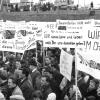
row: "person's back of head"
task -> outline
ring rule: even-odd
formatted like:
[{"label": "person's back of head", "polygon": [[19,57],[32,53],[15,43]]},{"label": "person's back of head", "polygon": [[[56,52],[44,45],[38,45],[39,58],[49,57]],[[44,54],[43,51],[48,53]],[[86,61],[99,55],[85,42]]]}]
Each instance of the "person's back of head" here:
[{"label": "person's back of head", "polygon": [[47,100],[56,100],[56,94],[54,93],[50,93],[47,98]]},{"label": "person's back of head", "polygon": [[30,71],[28,67],[22,69],[22,74],[25,74],[26,77],[28,77]]}]

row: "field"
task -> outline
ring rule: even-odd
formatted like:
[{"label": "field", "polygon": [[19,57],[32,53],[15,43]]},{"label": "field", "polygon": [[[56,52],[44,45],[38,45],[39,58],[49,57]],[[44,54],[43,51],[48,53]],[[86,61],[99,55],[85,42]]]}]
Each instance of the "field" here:
[{"label": "field", "polygon": [[91,16],[89,15],[90,11],[88,10],[72,10],[74,11],[69,10],[65,11],[67,10],[59,10],[55,11],[51,11],[41,12],[43,11],[37,12],[32,11],[30,12],[31,11],[27,12],[0,12],[0,20],[4,20],[4,21],[8,20],[15,21],[24,21],[22,20],[29,21],[45,21],[49,22],[56,21],[56,19],[69,20],[76,20],[91,19],[100,19],[100,10],[95,10],[95,15]]}]

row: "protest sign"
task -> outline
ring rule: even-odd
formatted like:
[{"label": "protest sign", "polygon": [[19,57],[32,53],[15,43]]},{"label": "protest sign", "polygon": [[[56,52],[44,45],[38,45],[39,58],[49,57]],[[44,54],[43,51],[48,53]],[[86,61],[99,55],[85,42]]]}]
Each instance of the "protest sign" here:
[{"label": "protest sign", "polygon": [[44,37],[43,39],[44,43],[45,48],[46,47],[50,46],[48,47],[66,47],[67,45],[68,48],[83,47],[84,45],[84,43],[82,39],[83,38],[82,34],[78,33],[80,34],[76,33],[78,34],[70,33],[69,33],[65,31],[58,30],[54,29],[56,30],[49,30],[46,32],[44,32]]},{"label": "protest sign", "polygon": [[69,54],[63,50],[61,50],[60,61],[60,73],[66,77],[70,82],[71,80],[72,66],[73,56]]},{"label": "protest sign", "polygon": [[44,30],[43,29],[45,28],[46,24],[45,22],[40,22],[30,21],[32,22],[28,22],[27,24],[30,28],[33,33],[35,33],[36,37],[36,40],[43,40],[43,32]]},{"label": "protest sign", "polygon": [[[89,27],[93,26],[94,20],[92,19],[90,20],[56,20],[57,26],[57,28],[58,30],[67,31],[71,33],[72,32],[73,34],[73,30],[75,32],[79,31],[78,32],[82,30],[84,26],[85,27]],[[78,30],[77,31],[77,29],[78,29]]]},{"label": "protest sign", "polygon": [[28,49],[30,48],[28,47],[32,47],[34,48],[37,46],[35,45],[33,47],[33,42],[35,44],[36,40],[35,38],[35,34],[32,32],[31,31],[29,32],[25,30],[20,30],[15,34],[17,35],[15,39],[15,48],[19,50],[20,50],[20,49],[24,51]]},{"label": "protest sign", "polygon": [[84,36],[86,38],[83,40],[84,46],[84,48],[88,49],[86,50],[91,50],[100,51],[100,28],[98,27],[92,27],[89,29],[87,29],[86,33],[88,34]]},{"label": "protest sign", "polygon": [[45,28],[48,30],[52,30],[57,28],[57,23],[55,22],[46,22]]},{"label": "protest sign", "polygon": [[[9,23],[11,22],[3,22],[3,25],[2,22],[0,22],[0,25],[1,23],[3,27],[0,35],[1,35],[0,44],[0,50],[3,51],[12,51],[17,52],[17,50],[15,48],[15,38],[16,30],[16,26],[13,22]],[[23,52],[21,51],[19,50],[19,52]]]},{"label": "protest sign", "polygon": [[1,45],[0,46],[0,50],[3,51],[9,51],[14,52],[12,51],[17,52],[23,53],[24,51],[16,49],[15,46],[15,40],[13,39],[8,40],[10,39],[2,39],[0,43]]},{"label": "protest sign", "polygon": [[94,27],[100,27],[100,20],[94,20],[94,24],[93,22]]},{"label": "protest sign", "polygon": [[17,27],[19,26],[16,25],[17,23],[9,21],[5,21],[7,22],[4,22],[4,30],[17,30]]},{"label": "protest sign", "polygon": [[[47,46],[52,47],[63,47],[67,46],[68,48],[83,47],[84,47],[84,42],[87,38],[88,40],[87,33],[89,28],[90,30],[93,25],[93,20],[57,20],[56,23],[56,27],[53,27],[55,28],[49,30],[45,32],[44,33],[44,39],[43,37],[44,42],[44,46],[47,47]],[[88,30],[87,28],[88,26]]]},{"label": "protest sign", "polygon": [[43,37],[44,42],[44,46],[46,47],[50,46],[48,47],[63,47],[67,46],[69,48],[87,48],[89,50],[100,50],[100,41],[99,43],[100,35],[100,29],[99,27],[95,27],[94,24],[95,23],[99,23],[98,21],[92,20],[57,20],[56,27],[54,29],[50,29],[50,30],[44,32],[44,39]]},{"label": "protest sign", "polygon": [[82,71],[92,76],[97,79],[100,79],[100,58],[99,60],[100,56],[100,53],[97,51],[89,50],[89,51],[85,49],[86,50],[82,49],[81,50],[79,49],[75,50],[77,51],[76,54],[77,59],[76,57],[77,61],[76,59],[77,63],[76,61],[77,65],[76,67],[77,69],[78,70]]},{"label": "protest sign", "polygon": [[3,25],[3,31],[1,33],[2,39],[1,37],[0,44],[0,49],[4,51],[11,51],[23,53],[25,50],[32,48],[36,48],[35,41],[35,35],[31,30],[27,30],[29,29],[27,25],[24,21],[20,22],[16,23],[18,22],[14,22],[8,21]]},{"label": "protest sign", "polygon": [[3,37],[3,33],[4,27],[4,22],[0,21],[0,41]]}]

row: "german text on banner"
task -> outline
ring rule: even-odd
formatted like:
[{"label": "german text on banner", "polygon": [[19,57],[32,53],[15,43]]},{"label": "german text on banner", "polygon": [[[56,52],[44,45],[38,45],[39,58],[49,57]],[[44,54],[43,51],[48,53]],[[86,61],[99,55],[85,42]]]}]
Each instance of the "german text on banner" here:
[{"label": "german text on banner", "polygon": [[88,52],[77,49],[76,55],[77,59],[76,57],[77,61],[76,64],[77,62],[77,67],[76,65],[77,69],[78,70],[84,72],[92,76],[97,79],[100,79],[100,62],[99,64],[100,53],[96,52],[98,53],[95,52],[94,54],[94,51],[86,51]]},{"label": "german text on banner", "polygon": [[72,66],[73,56],[69,54],[63,50],[61,50],[60,61],[60,73],[66,77],[70,82],[71,80]]}]

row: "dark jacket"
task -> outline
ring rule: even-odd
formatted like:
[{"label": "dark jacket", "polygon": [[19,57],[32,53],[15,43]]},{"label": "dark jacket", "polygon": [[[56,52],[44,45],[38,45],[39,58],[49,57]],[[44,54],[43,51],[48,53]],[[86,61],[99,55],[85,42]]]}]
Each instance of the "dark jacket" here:
[{"label": "dark jacket", "polygon": [[42,88],[41,86],[41,90],[43,95],[43,100],[47,100],[48,95],[53,92],[52,91],[52,90],[50,86],[43,86]]},{"label": "dark jacket", "polygon": [[36,79],[38,77],[41,75],[39,71],[36,69],[35,71],[31,73],[31,76],[33,88],[35,87]]},{"label": "dark jacket", "polygon": [[25,98],[25,100],[32,100],[33,87],[31,81],[27,78],[25,79],[21,82],[20,87],[23,93],[23,95]]}]

